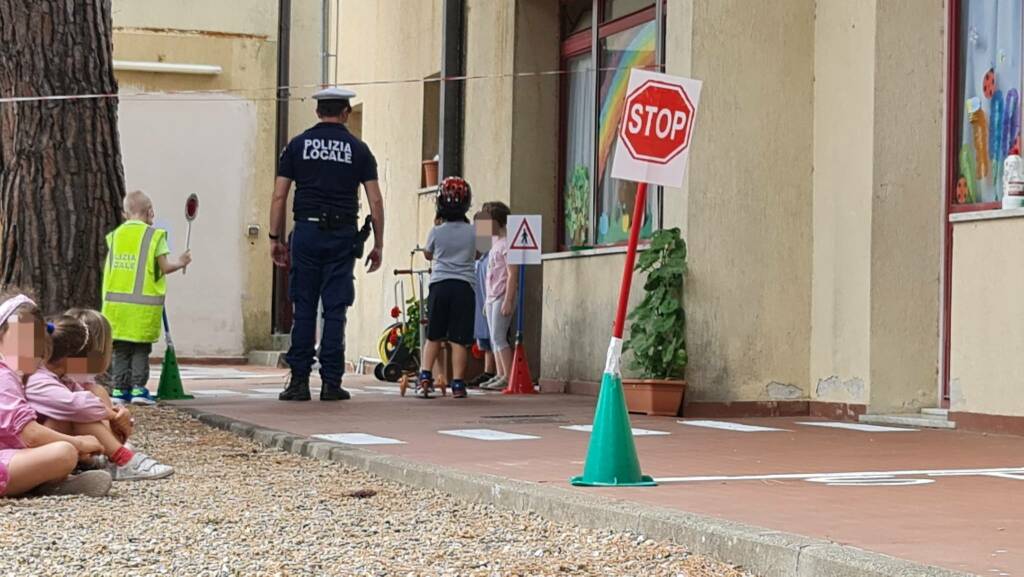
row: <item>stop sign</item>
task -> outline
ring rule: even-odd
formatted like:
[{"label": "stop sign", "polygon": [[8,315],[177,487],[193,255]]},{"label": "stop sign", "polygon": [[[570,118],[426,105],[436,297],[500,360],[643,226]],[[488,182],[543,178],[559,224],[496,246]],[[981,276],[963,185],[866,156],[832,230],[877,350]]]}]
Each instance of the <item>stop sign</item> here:
[{"label": "stop sign", "polygon": [[695,108],[687,93],[682,86],[658,80],[647,80],[628,95],[625,102],[624,118],[621,127],[620,139],[631,156],[637,160],[659,164],[667,164],[688,148],[691,135]]}]

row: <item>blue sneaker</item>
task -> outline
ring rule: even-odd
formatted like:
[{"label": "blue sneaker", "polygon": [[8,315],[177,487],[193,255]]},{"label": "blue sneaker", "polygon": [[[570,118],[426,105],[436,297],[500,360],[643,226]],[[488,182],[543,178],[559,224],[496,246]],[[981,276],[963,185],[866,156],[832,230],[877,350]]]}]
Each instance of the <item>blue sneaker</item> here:
[{"label": "blue sneaker", "polygon": [[113,388],[111,394],[111,400],[113,404],[118,405],[123,405],[128,404],[131,400],[131,395],[128,390],[117,388]]},{"label": "blue sneaker", "polygon": [[137,387],[132,389],[131,394],[131,399],[130,403],[133,405],[155,405],[156,401],[150,394],[147,388]]},{"label": "blue sneaker", "polygon": [[454,380],[451,385],[452,393],[453,398],[466,398],[468,393],[466,383],[461,380]]},{"label": "blue sneaker", "polygon": [[422,398],[429,399],[434,391],[434,381],[431,371],[421,371],[417,383],[417,394]]}]

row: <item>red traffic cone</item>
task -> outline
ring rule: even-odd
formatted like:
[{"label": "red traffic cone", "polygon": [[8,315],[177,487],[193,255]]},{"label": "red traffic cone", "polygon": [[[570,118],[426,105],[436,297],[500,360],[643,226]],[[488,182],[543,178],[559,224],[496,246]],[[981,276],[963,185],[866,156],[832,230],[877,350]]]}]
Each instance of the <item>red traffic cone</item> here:
[{"label": "red traffic cone", "polygon": [[513,363],[508,386],[504,389],[503,394],[535,394],[533,382],[526,357],[525,349],[521,341],[518,341],[515,348]]}]

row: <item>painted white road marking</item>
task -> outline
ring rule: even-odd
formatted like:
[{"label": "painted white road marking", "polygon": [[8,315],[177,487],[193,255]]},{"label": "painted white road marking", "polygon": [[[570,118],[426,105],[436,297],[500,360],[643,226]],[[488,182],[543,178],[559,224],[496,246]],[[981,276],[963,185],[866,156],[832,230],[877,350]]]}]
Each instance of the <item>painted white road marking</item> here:
[{"label": "painted white road marking", "polygon": [[255,393],[272,394],[278,394],[283,391],[283,388],[254,388],[249,390]]},{"label": "painted white road marking", "polygon": [[934,483],[935,479],[901,478],[884,475],[879,476],[858,478],[832,477],[818,477],[805,480],[809,482],[824,484],[830,486],[844,486],[848,487],[865,486],[903,486],[924,485]]},{"label": "painted white road marking", "polygon": [[678,420],[677,423],[690,426],[702,427],[742,432],[769,432],[786,431],[786,429],[749,425],[724,421],[704,420]]},{"label": "painted white road marking", "polygon": [[315,438],[351,445],[389,445],[406,444],[401,440],[362,433],[338,433],[336,434],[321,434],[312,436]]},{"label": "painted white road marking", "polygon": [[222,389],[208,389],[204,390],[190,390],[189,393],[200,396],[240,396],[244,393],[237,391]]},{"label": "painted white road marking", "polygon": [[278,396],[276,393],[274,394],[256,393],[258,394],[246,394],[245,396],[248,398],[260,400],[278,400]]},{"label": "painted white road marking", "polygon": [[[976,476],[1024,481],[1024,467],[1016,468],[919,470],[859,472],[811,473],[752,475],[672,477],[658,478],[654,480],[661,484],[676,483],[790,480],[799,480],[836,486],[873,486],[912,485],[925,484],[934,478]],[[914,477],[926,479],[905,479]]]},{"label": "painted white road marking", "polygon": [[478,440],[489,441],[502,441],[523,440],[537,439],[541,438],[537,436],[512,433],[490,429],[461,429],[459,430],[447,430],[437,431],[441,434]]},{"label": "painted white road marking", "polygon": [[[279,378],[284,379],[287,374],[249,372],[231,368],[203,367],[180,367],[179,370],[182,380],[236,380],[266,378]],[[158,366],[151,369],[151,379],[159,379],[162,368]]]},{"label": "painted white road marking", "polygon": [[[633,436],[659,436],[670,435],[670,432],[663,431],[651,430],[639,428],[632,428],[632,432]],[[561,426],[560,429],[591,433],[593,428],[593,425],[573,425],[569,426]]]},{"label": "painted white road marking", "polygon": [[826,422],[814,421],[816,422],[796,422],[797,425],[860,431],[867,432],[914,432],[918,429],[893,427],[866,424],[824,421]]}]

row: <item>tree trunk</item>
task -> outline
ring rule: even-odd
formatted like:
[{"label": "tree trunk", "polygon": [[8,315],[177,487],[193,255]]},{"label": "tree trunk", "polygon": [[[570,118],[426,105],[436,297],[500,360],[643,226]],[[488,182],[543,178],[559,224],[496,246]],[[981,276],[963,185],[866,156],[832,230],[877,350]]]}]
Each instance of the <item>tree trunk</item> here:
[{"label": "tree trunk", "polygon": [[3,98],[60,95],[116,94],[118,88],[113,74],[111,0],[0,0],[0,285],[14,284],[35,291],[45,312],[58,312],[72,306],[98,307],[106,247],[104,236],[121,221],[121,203],[125,190],[117,127],[117,99],[113,97],[86,99],[1,102]]}]

